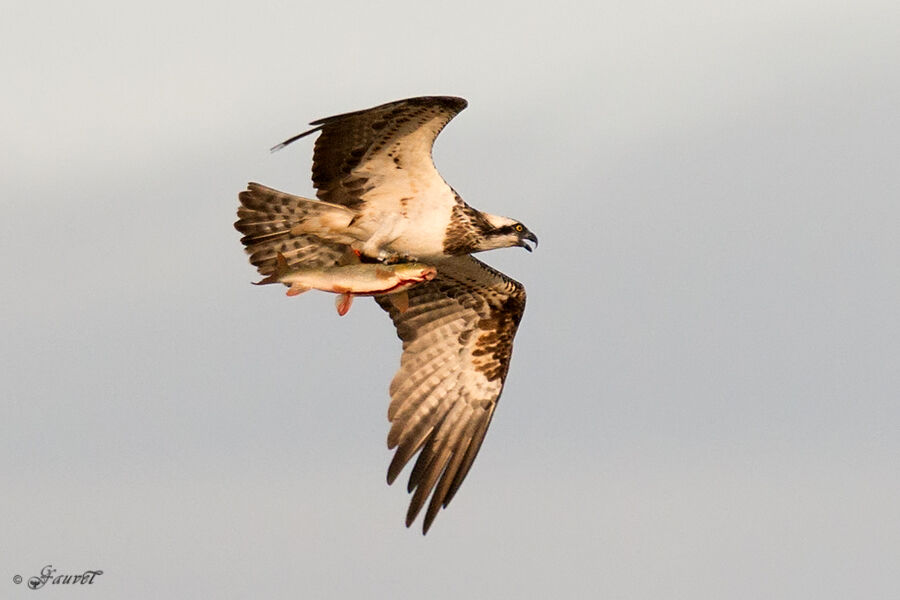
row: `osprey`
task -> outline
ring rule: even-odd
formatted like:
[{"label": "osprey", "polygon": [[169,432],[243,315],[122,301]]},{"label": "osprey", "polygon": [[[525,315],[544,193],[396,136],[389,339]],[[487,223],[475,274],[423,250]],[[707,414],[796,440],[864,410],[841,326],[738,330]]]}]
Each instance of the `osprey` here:
[{"label": "osprey", "polygon": [[417,97],[313,121],[312,128],[274,147],[274,151],[317,131],[311,175],[318,200],[295,196],[251,182],[241,194],[236,229],[245,235],[241,241],[260,274],[271,277],[287,268],[330,269],[341,264],[350,250],[363,262],[393,264],[412,261],[436,267],[437,275],[406,290],[403,302],[392,301],[390,295],[375,295],[376,302],[389,314],[404,345],[400,366],[390,386],[388,448],[397,449],[386,475],[391,485],[405,465],[418,453],[407,488],[413,494],[405,522],[409,527],[431,496],[422,527],[426,534],[440,508],[448,506],[471,467],[491,421],[507,375],[513,340],[525,306],[526,294],[523,285],[472,257],[471,253],[517,245],[530,251],[538,239],[519,221],[474,210],[443,180],[432,162],[432,145],[443,127],[468,104],[464,99],[453,97]]}]

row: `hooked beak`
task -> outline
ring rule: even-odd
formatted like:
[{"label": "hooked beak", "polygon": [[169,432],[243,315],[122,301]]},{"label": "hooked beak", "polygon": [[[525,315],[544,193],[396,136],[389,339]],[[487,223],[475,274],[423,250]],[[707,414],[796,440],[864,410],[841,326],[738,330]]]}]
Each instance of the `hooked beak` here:
[{"label": "hooked beak", "polygon": [[526,249],[527,251],[532,252],[533,248],[526,243],[526,240],[533,242],[535,249],[538,245],[538,239],[533,233],[526,229],[519,237],[519,243],[518,245]]}]

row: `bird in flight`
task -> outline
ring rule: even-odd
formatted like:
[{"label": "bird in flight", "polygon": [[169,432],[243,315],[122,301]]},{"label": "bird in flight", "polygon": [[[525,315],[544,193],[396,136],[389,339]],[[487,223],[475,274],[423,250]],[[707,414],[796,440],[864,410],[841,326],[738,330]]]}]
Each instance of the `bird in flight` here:
[{"label": "bird in flight", "polygon": [[312,173],[317,199],[306,199],[251,182],[239,196],[238,220],[235,224],[251,262],[269,282],[287,282],[277,276],[288,268],[334,270],[352,253],[359,263],[389,265],[416,261],[437,270],[405,291],[401,302],[390,293],[373,296],[377,304],[389,314],[402,341],[403,355],[390,387],[388,448],[396,450],[386,476],[390,485],[418,452],[407,486],[412,496],[405,523],[409,527],[428,501],[422,529],[426,534],[439,510],[449,504],[472,466],[494,413],[508,371],[514,337],[524,310],[526,297],[523,285],[471,256],[480,251],[516,246],[531,251],[538,238],[522,223],[510,218],[485,213],[470,207],[438,173],[432,159],[432,145],[443,127],[468,104],[463,98],[436,96],[401,100],[311,122],[312,128],[274,147],[273,151],[316,132]]}]

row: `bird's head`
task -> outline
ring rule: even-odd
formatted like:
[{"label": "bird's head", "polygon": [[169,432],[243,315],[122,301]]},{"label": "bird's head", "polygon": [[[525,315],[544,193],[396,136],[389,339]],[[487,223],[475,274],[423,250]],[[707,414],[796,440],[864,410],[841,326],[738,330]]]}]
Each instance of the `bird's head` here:
[{"label": "bird's head", "polygon": [[533,248],[527,242],[532,242],[536,248],[538,244],[538,238],[522,223],[506,217],[502,217],[491,215],[486,215],[491,228],[486,231],[485,238],[485,242],[489,247],[483,249],[490,249],[517,246],[522,247],[531,252]]}]

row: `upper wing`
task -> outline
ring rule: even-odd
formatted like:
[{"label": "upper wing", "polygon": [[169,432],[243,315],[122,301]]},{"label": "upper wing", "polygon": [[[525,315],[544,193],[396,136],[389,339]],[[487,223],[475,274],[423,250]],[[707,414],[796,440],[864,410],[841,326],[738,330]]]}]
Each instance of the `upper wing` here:
[{"label": "upper wing", "polygon": [[392,483],[411,457],[421,449],[410,476],[408,491],[415,490],[407,515],[407,527],[411,524],[434,489],[423,525],[423,532],[427,532],[439,509],[448,505],[471,467],[491,420],[507,374],[515,334],[525,306],[525,286],[469,256],[459,256],[435,263],[439,273],[435,279],[409,289],[409,308],[401,313],[386,296],[374,298],[389,313],[404,344],[401,365],[390,386],[391,401],[388,416],[392,424],[388,437],[388,447],[397,449],[388,471],[388,482]]},{"label": "upper wing", "polygon": [[455,195],[436,170],[432,160],[432,146],[438,134],[453,117],[468,105],[463,98],[436,96],[411,98],[381,105],[373,108],[320,119],[311,123],[315,128],[297,135],[272,149],[278,149],[304,136],[321,131],[315,144],[312,175],[319,199],[356,208],[366,202],[397,202],[418,197],[429,187],[440,186],[441,200],[455,202]]}]

